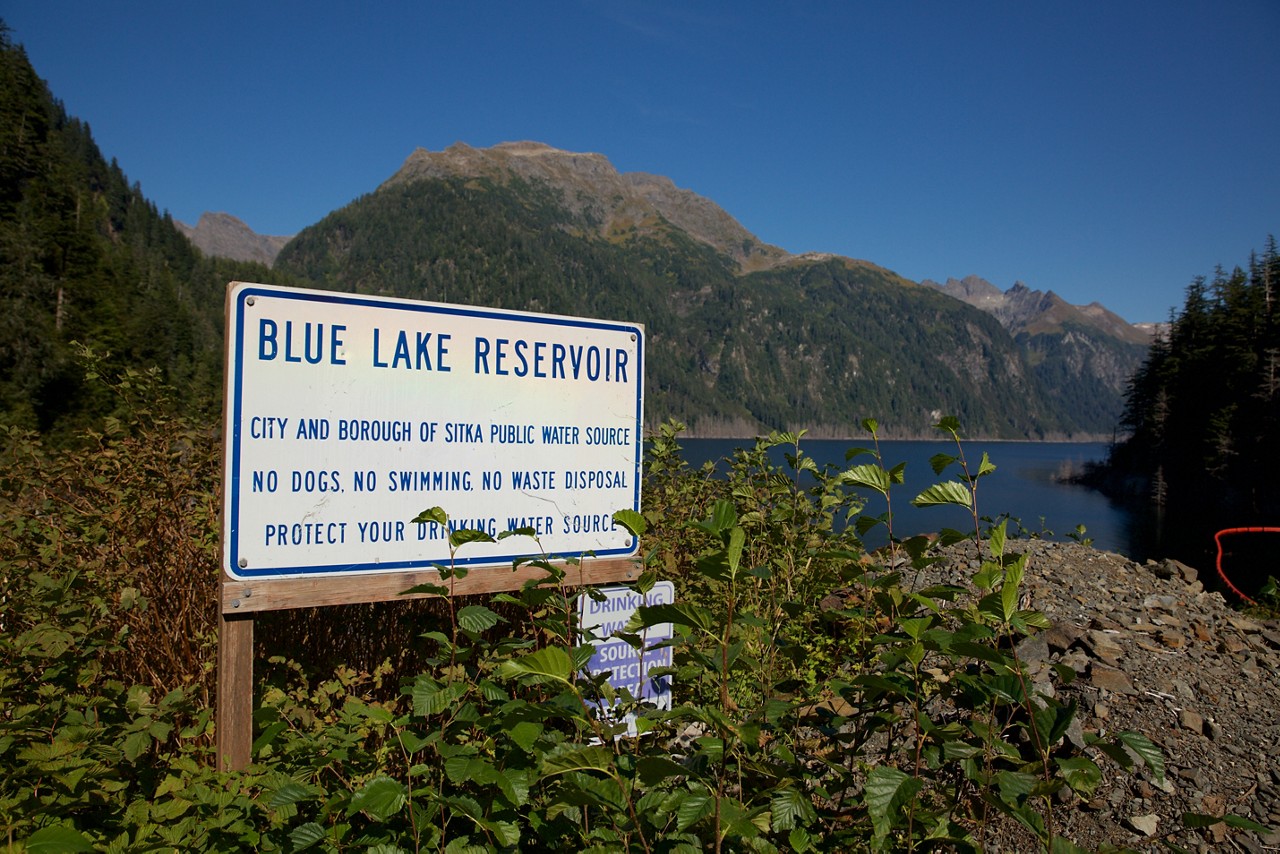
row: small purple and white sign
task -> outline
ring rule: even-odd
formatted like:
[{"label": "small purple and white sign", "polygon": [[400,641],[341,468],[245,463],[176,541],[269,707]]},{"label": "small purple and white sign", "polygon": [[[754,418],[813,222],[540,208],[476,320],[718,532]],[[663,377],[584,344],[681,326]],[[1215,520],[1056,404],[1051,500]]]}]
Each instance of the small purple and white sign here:
[{"label": "small purple and white sign", "polygon": [[[671,647],[658,645],[671,639],[674,633],[672,624],[664,623],[647,629],[643,634],[644,651],[636,650],[628,642],[612,636],[623,629],[640,606],[674,604],[674,585],[669,581],[659,581],[645,595],[625,586],[603,587],[598,589],[605,597],[598,601],[587,596],[580,598],[579,627],[584,641],[594,644],[595,650],[586,668],[593,675],[607,673],[609,683],[615,691],[627,690],[632,696],[666,710],[673,706],[670,676],[649,676],[650,671],[656,668],[672,667],[673,651]],[[635,720],[628,715],[629,734],[635,735]]]}]

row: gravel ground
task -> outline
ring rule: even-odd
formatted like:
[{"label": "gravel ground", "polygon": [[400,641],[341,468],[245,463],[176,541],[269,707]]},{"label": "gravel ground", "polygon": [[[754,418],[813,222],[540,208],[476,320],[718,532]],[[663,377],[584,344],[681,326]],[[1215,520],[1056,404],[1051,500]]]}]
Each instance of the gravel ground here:
[{"label": "gravel ground", "polygon": [[[1244,852],[1280,851],[1280,622],[1255,620],[1230,607],[1219,593],[1206,591],[1195,569],[1172,561],[1139,565],[1123,557],[1079,544],[1029,540],[1009,546],[1031,552],[1024,585],[1033,606],[1049,616],[1053,628],[1023,640],[1018,649],[1039,688],[1079,702],[1078,721],[1084,734],[1131,730],[1144,734],[1162,749],[1167,767],[1164,782],[1157,781],[1145,768],[1133,776],[1105,757],[1095,758],[1104,773],[1103,783],[1088,803],[1070,794],[1054,813],[1066,836],[1091,849],[1107,844],[1143,851]],[[964,583],[980,563],[976,544],[966,543],[947,550],[945,560],[918,581]],[[1184,824],[1185,813],[1243,817],[1273,829],[1265,833],[1231,827],[1225,821],[1193,829]],[[989,851],[1025,851],[1028,843],[997,830],[987,842]],[[1067,686],[1055,681],[1050,664],[1059,662],[1075,668],[1079,677]]]}]

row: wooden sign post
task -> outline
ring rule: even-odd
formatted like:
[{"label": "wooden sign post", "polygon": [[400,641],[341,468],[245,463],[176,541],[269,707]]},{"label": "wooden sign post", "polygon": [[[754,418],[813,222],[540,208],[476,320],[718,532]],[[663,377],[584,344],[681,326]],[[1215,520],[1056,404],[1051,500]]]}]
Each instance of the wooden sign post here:
[{"label": "wooden sign post", "polygon": [[[570,569],[570,584],[595,584],[635,578],[638,542],[611,518],[619,508],[639,511],[643,412],[643,328],[638,325],[231,282],[228,291],[221,617],[219,641],[218,744],[220,767],[241,768],[249,763],[251,745],[253,614],[260,611],[392,600],[418,584],[439,583],[438,566],[467,566],[467,577],[451,582],[456,594],[512,590],[546,571],[518,562],[530,556],[580,559]],[[409,521],[433,505],[445,508],[453,528],[534,532],[489,543],[469,543],[458,555],[449,555],[448,528]]]}]

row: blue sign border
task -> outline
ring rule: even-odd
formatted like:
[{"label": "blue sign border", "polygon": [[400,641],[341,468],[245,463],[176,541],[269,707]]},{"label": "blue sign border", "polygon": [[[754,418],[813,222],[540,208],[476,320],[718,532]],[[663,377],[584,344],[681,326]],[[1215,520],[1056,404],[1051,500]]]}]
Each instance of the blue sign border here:
[{"label": "blue sign border", "polygon": [[[225,404],[229,415],[224,427],[231,432],[231,452],[224,480],[227,542],[224,546],[224,571],[236,580],[305,575],[378,573],[431,568],[440,565],[440,561],[405,561],[358,564],[319,564],[257,569],[240,567],[239,545],[243,384],[243,357],[245,338],[245,301],[253,296],[406,311],[416,313],[542,324],[552,326],[602,330],[635,334],[637,343],[637,386],[635,420],[635,471],[632,509],[639,513],[640,503],[643,417],[644,339],[643,328],[634,324],[484,308],[480,308],[247,283],[233,282],[229,286],[234,297],[229,313],[228,369],[231,379],[231,400]],[[504,566],[520,559],[543,556],[522,551],[504,555],[453,559],[455,566]],[[638,552],[638,540],[631,536],[626,547],[608,550],[559,553],[546,556],[551,560],[592,556],[599,557],[630,557]]]}]

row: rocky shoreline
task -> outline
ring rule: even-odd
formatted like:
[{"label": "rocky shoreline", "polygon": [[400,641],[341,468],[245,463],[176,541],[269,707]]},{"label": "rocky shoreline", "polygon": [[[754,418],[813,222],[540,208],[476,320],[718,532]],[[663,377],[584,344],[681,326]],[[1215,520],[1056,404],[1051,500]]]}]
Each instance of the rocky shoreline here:
[{"label": "rocky shoreline", "polygon": [[[1030,552],[1024,587],[1034,607],[1050,617],[1052,628],[1022,641],[1018,650],[1038,689],[1078,703],[1077,723],[1067,737],[1083,745],[1085,733],[1133,730],[1148,736],[1164,753],[1166,775],[1160,782],[1145,768],[1133,776],[1105,757],[1096,757],[1104,779],[1088,803],[1067,792],[1054,816],[1062,834],[1091,849],[1108,844],[1144,851],[1280,851],[1280,621],[1254,619],[1229,606],[1221,594],[1206,590],[1195,569],[1173,561],[1139,563],[1080,544],[1029,540],[1011,544],[1012,549]],[[955,546],[917,582],[964,583],[980,563],[978,547],[971,542]],[[1271,828],[1267,833],[1233,826],[1224,820],[1189,828],[1183,817],[1188,813],[1218,817],[1237,816]],[[1026,841],[996,833],[987,843],[988,851],[1023,851]],[[1079,675],[1067,685],[1054,677],[1053,663],[1069,665]]]}]

